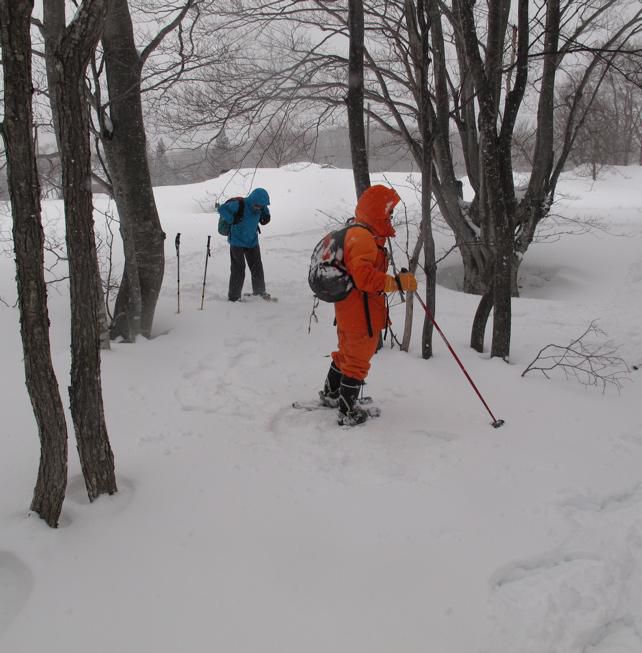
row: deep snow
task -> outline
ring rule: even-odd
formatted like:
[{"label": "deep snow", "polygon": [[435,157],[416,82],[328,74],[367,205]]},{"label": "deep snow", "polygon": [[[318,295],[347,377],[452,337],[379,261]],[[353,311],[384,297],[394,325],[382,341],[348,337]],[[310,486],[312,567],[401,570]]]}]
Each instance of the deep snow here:
[{"label": "deep snow", "polygon": [[[519,376],[542,346],[569,343],[595,318],[630,366],[642,364],[642,168],[613,168],[595,183],[575,172],[564,175],[547,240],[528,251],[521,273],[522,297],[515,301],[510,365],[466,347],[477,298],[458,293],[459,266],[453,253],[440,267],[436,318],[504,427],[497,430],[436,333],[432,361],[418,357],[422,310],[416,306],[413,345],[408,355],[387,347],[375,357],[367,388],[384,414],[355,429],[338,428],[332,411],[303,412],[291,409],[292,400],[313,398],[323,381],[335,341],[331,305],[322,305],[308,335],[312,299],[306,283],[310,251],[331,222],[351,216],[354,200],[352,171],[299,164],[276,170],[242,170],[202,184],[156,189],[166,239],[166,278],[151,341],[115,345],[102,358],[107,423],[116,460],[119,494],[88,504],[70,431],[70,481],[60,529],[52,530],[28,511],[38,464],[37,435],[25,387],[21,356],[7,208],[0,219],[6,255],[0,261],[0,316],[2,368],[0,406],[4,426],[0,447],[0,650],[4,652],[135,652],[220,651],[226,653],[640,653],[642,649],[642,424],[640,372],[633,369],[621,392],[587,387],[560,374]],[[216,199],[248,192],[259,185],[270,190],[272,223],[263,229],[261,244],[268,288],[280,301],[227,303],[228,253],[211,208]],[[53,350],[61,390],[68,385],[68,303],[64,281],[49,289]],[[417,214],[417,196],[407,175],[393,172],[384,178],[399,190],[412,220]],[[62,233],[61,202],[44,202],[50,232]],[[181,231],[181,313],[176,313],[176,260],[173,237]],[[207,235],[213,234],[204,308],[199,311]],[[439,252],[451,246],[447,233],[436,234]],[[600,225],[585,233],[578,221],[596,219]],[[401,332],[402,306],[395,307],[392,320]],[[97,195],[96,207],[104,209],[108,201]]]}]

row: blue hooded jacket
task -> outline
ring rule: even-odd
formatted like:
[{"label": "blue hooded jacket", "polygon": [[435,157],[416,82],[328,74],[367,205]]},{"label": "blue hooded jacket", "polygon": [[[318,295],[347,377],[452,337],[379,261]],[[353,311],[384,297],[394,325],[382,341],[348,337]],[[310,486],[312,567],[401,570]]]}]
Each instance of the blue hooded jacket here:
[{"label": "blue hooded jacket", "polygon": [[221,217],[232,226],[227,240],[232,246],[250,248],[258,246],[258,226],[267,224],[270,220],[270,213],[267,207],[270,203],[268,192],[262,188],[256,188],[244,200],[244,210],[240,220],[234,225],[234,217],[239,207],[239,200],[232,200],[221,205],[218,210]]}]

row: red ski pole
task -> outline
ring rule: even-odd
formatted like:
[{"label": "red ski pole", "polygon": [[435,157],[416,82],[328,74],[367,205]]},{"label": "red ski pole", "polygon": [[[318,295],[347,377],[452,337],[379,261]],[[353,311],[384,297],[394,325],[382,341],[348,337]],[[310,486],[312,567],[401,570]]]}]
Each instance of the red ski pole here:
[{"label": "red ski pole", "polygon": [[415,295],[434,326],[442,338],[451,353],[457,362],[459,366],[493,420],[492,425],[495,428],[499,428],[504,424],[504,420],[495,418],[492,412],[475,384],[459,358],[435,320],[431,312],[419,295],[415,290]]}]

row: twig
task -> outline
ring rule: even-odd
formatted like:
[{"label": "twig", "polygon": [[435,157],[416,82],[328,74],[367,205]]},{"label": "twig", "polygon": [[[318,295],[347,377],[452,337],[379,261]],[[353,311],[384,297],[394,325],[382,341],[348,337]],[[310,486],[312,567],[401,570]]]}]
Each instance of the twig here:
[{"label": "twig", "polygon": [[588,343],[584,340],[589,336],[606,337],[605,332],[598,328],[594,319],[583,333],[566,346],[550,344],[542,348],[534,359],[521,374],[523,378],[529,371],[540,371],[548,380],[550,371],[558,368],[562,370],[567,378],[574,378],[584,385],[600,387],[604,393],[608,384],[613,384],[619,392],[622,386],[622,381],[627,379],[630,371],[625,361],[621,357],[615,355],[616,349],[606,343]]}]

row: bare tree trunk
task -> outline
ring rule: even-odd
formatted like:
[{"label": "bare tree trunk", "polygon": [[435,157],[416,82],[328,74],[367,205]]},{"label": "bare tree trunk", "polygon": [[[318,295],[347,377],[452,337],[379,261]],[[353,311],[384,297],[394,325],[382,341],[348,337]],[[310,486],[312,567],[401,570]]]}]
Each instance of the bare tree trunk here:
[{"label": "bare tree trunk", "polygon": [[104,416],[100,369],[98,267],[93,222],[88,104],[86,100],[84,83],[86,67],[98,41],[104,20],[108,0],[84,0],[61,40],[56,54],[61,74],[55,89],[61,132],[63,179],[63,192],[66,220],[66,237],[69,265],[71,314],[71,345],[72,353],[70,402],[82,470],[90,502],[105,493],[112,494],[117,491],[113,456],[108,437]]},{"label": "bare tree trunk", "polygon": [[[499,357],[508,361],[510,350],[512,315],[512,287],[513,233],[512,220],[509,212],[504,208],[503,214],[500,213],[496,219],[496,248],[497,256],[493,278],[493,335],[491,351],[491,357]],[[493,205],[499,208],[503,205],[501,200],[493,202]]]},{"label": "bare tree trunk", "polygon": [[[45,48],[45,58],[48,88],[51,90],[49,99],[58,153],[62,150],[61,142],[59,113],[53,90],[59,82],[60,73],[56,64],[55,52],[66,28],[65,5],[65,0],[49,0],[43,3],[43,28]],[[100,304],[99,325],[101,336],[100,340],[102,349],[106,350],[110,349],[109,327],[105,305],[101,298]],[[101,297],[103,293],[102,286],[99,278],[98,292]]]},{"label": "bare tree trunk", "polygon": [[[456,0],[456,10],[461,28],[463,46],[478,96],[481,139],[480,153],[482,164],[481,194],[480,205],[486,218],[482,225],[486,240],[493,245],[494,264],[492,280],[493,288],[493,333],[491,356],[507,360],[510,352],[511,318],[511,297],[512,283],[514,191],[510,161],[502,160],[506,153],[501,147],[509,143],[526,80],[525,75],[525,63],[519,68],[514,97],[509,92],[499,135],[497,129],[502,72],[502,55],[506,29],[506,17],[507,5],[504,1],[494,4],[488,13],[488,31],[484,62],[480,55],[472,8],[465,0]],[[527,0],[520,0],[520,24],[524,30],[527,26]],[[471,340],[483,340],[483,332],[472,335]],[[477,315],[487,314],[481,306]],[[526,52],[527,43],[522,43],[522,52]]]},{"label": "bare tree trunk", "polygon": [[553,118],[555,79],[560,57],[558,53],[560,13],[560,0],[550,0],[547,4],[543,71],[540,92],[538,100],[538,109],[535,151],[533,156],[534,166],[529,183],[528,193],[535,198],[540,198],[547,185],[553,165],[554,117]]},{"label": "bare tree trunk", "polygon": [[[452,111],[450,92],[451,88],[442,23],[442,14],[438,3],[431,0],[428,4],[433,65],[435,107],[431,115],[433,147],[433,161],[439,174],[434,173],[432,179],[433,188],[441,213],[453,230],[464,267],[464,293],[482,294],[488,286],[489,267],[492,262],[488,246],[481,241],[471,225],[479,226],[479,202],[464,204],[460,181],[456,178],[450,140],[450,115],[454,115],[460,133],[463,153],[469,180],[477,196],[480,186],[479,140],[474,98],[475,91],[472,77],[468,71],[460,79],[459,100]],[[455,44],[460,62],[465,61],[465,54],[459,39],[455,39]],[[467,71],[468,66],[460,64],[460,70]]]},{"label": "bare tree trunk", "polygon": [[121,336],[131,342],[139,332],[146,337],[151,337],[154,314],[164,275],[164,233],[161,226],[155,202],[147,158],[146,141],[141,102],[141,74],[142,62],[135,45],[131,18],[126,0],[111,0],[103,34],[103,43],[109,95],[109,116],[101,115],[101,134],[114,191],[115,200],[119,215],[126,262],[121,286],[117,297],[111,337]]},{"label": "bare tree trunk", "polygon": [[61,172],[59,162],[61,147],[59,135],[59,116],[51,90],[55,88],[59,75],[53,56],[59,39],[65,29],[65,0],[49,0],[43,3],[43,32],[47,83],[47,87],[50,91],[49,100],[56,143],[56,152],[51,156],[55,157],[56,165],[52,165],[48,174],[57,193],[56,198],[62,198]]},{"label": "bare tree trunk", "polygon": [[471,339],[470,346],[475,350],[482,353],[484,349],[484,339],[486,324],[493,306],[494,290],[492,284],[483,295],[479,303],[475,314],[471,331]]},{"label": "bare tree trunk", "polygon": [[20,320],[26,383],[38,429],[41,447],[39,469],[31,507],[51,527],[57,527],[65,495],[67,479],[67,432],[65,416],[51,357],[46,286],[44,276],[44,239],[41,220],[40,190],[36,165],[36,154],[31,130],[33,125],[30,23],[34,3],[30,0],[0,0],[0,40],[4,78],[4,120],[2,124],[2,133],[7,154],[8,180],[13,219],[13,237],[16,260]]},{"label": "bare tree trunk", "polygon": [[[404,329],[400,349],[407,352],[409,349],[412,332],[414,309],[414,296],[411,295],[406,298]],[[409,271],[415,274],[418,267],[419,259],[424,243],[424,239],[422,235],[423,231],[423,225],[420,225],[420,231],[411,256],[409,258]]]},{"label": "bare tree trunk", "polygon": [[363,0],[349,0],[348,17],[348,22],[350,38],[348,68],[348,90],[346,100],[352,164],[357,198],[370,186],[368,155],[366,144],[366,135],[364,123],[364,26]]},{"label": "bare tree trunk", "polygon": [[[43,24],[47,86],[52,91],[59,81],[59,73],[54,55],[59,41],[63,34],[66,26],[65,13],[65,0],[48,0],[43,3]],[[51,91],[50,104],[58,154],[61,150],[60,133],[60,122],[57,107]]]},{"label": "bare tree trunk", "polygon": [[408,30],[411,54],[419,89],[418,107],[419,111],[419,126],[421,137],[422,214],[419,238],[422,242],[424,254],[424,268],[426,276],[426,305],[431,315],[425,314],[422,332],[422,358],[429,359],[432,355],[433,322],[430,316],[435,314],[436,292],[435,286],[436,276],[435,247],[432,233],[431,214],[433,165],[433,134],[430,123],[436,122],[436,117],[432,116],[428,84],[429,80],[430,52],[429,44],[430,24],[436,10],[432,0],[417,0],[417,4],[412,0],[405,0],[405,13]]},{"label": "bare tree trunk", "polygon": [[426,216],[421,218],[426,222],[426,228],[422,230],[424,245],[424,266],[426,273],[426,286],[425,303],[431,315],[425,314],[422,332],[422,358],[427,359],[432,357],[433,320],[430,318],[436,314],[436,272],[435,245],[432,232],[430,198],[431,188],[430,175],[426,175],[426,179],[422,183],[422,210]]}]

